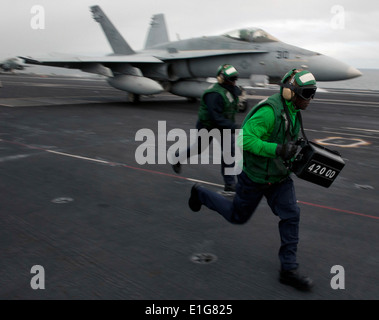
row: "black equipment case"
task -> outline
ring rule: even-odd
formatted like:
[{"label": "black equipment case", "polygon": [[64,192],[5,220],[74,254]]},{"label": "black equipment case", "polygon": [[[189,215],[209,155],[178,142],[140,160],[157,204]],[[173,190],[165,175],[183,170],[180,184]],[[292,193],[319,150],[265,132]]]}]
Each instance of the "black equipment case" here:
[{"label": "black equipment case", "polygon": [[324,187],[329,187],[334,181],[343,168],[345,163],[338,152],[330,150],[316,143],[307,140],[303,142],[304,144],[291,166],[291,170],[300,178]]}]

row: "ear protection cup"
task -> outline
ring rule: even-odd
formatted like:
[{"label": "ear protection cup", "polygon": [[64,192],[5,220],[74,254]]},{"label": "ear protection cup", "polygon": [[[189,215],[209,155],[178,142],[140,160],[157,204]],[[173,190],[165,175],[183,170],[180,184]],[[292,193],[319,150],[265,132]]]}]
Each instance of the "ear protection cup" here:
[{"label": "ear protection cup", "polygon": [[290,88],[284,87],[282,91],[282,97],[286,100],[292,100],[293,96],[294,98],[294,93]]},{"label": "ear protection cup", "polygon": [[[297,73],[298,70],[297,69],[293,69],[287,73],[283,78],[281,82],[282,90],[282,96],[285,100],[290,101],[294,97],[295,93],[291,90],[291,86],[293,85],[294,77],[293,77],[295,73]],[[286,83],[287,81],[292,75],[292,79],[288,82],[290,83]]]}]

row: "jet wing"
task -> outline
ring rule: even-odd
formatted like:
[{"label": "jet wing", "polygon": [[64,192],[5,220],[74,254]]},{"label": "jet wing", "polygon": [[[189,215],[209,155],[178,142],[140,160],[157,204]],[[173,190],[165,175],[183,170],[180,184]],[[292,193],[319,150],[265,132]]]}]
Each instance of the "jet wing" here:
[{"label": "jet wing", "polygon": [[124,65],[128,65],[127,68],[136,64],[140,65],[145,64],[149,65],[154,64],[163,64],[168,61],[177,60],[186,60],[224,55],[245,54],[250,54],[254,53],[259,54],[267,53],[267,51],[255,50],[200,50],[178,51],[172,48],[168,48],[167,50],[153,50],[146,52],[127,55],[113,55],[98,57],[72,56],[64,56],[59,55],[36,59],[29,57],[18,56],[25,61],[25,63],[37,65],[57,67],[75,69],[79,69],[83,71],[102,75],[110,77],[112,76],[112,70],[120,70],[120,68],[125,68]]},{"label": "jet wing", "polygon": [[72,57],[51,57],[36,59],[20,56],[19,58],[23,59],[26,63],[33,64],[52,66],[64,67],[70,65],[77,65],[91,63],[99,63],[101,64],[116,63],[164,63],[159,59],[149,55],[141,55],[138,54],[134,55],[116,55],[97,57],[86,57],[82,56]]},{"label": "jet wing", "polygon": [[72,57],[68,56],[64,57],[52,57],[37,59],[39,60],[28,57],[24,57],[20,56],[19,58],[23,59],[27,63],[37,65],[48,66],[81,70],[85,72],[93,73],[103,75],[108,77],[112,77],[112,70],[124,65],[143,64],[157,64],[164,63],[163,61],[150,55],[138,54],[132,54],[130,55],[114,55],[98,57],[83,57],[85,56]]},{"label": "jet wing", "polygon": [[174,49],[169,49],[166,51],[161,50],[147,54],[116,55],[97,57],[75,56],[63,56],[49,57],[36,59],[20,56],[19,58],[23,59],[25,63],[61,67],[69,67],[74,68],[84,64],[97,63],[107,65],[111,64],[128,63],[132,64],[135,63],[144,63],[148,64],[163,63],[168,60],[190,59],[217,56],[224,55],[260,53],[267,53],[267,51],[255,50],[200,50],[178,51]]}]

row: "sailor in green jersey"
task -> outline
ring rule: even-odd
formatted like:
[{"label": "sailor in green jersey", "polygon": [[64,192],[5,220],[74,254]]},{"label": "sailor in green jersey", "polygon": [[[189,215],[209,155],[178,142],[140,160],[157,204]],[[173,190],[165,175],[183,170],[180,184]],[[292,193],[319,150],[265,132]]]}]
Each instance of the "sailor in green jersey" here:
[{"label": "sailor in green jersey", "polygon": [[[218,82],[205,91],[202,96],[198,113],[198,120],[196,126],[198,130],[204,129],[209,132],[213,129],[217,129],[220,133],[219,140],[222,152],[221,157],[221,172],[224,182],[224,194],[234,195],[235,191],[235,176],[227,173],[226,168],[234,168],[234,163],[226,163],[224,156],[224,152],[230,153],[230,157],[234,159],[234,147],[235,149],[234,138],[235,130],[239,128],[235,121],[235,115],[238,111],[239,97],[241,90],[236,84],[238,77],[238,71],[232,65],[224,64],[217,69],[217,78]],[[201,154],[209,144],[201,141],[201,136],[199,135],[197,142],[188,147],[186,151],[181,153],[176,152],[175,156],[177,162],[171,166],[176,173],[181,173],[181,163],[194,154]],[[224,150],[224,139],[231,139],[230,144],[230,150]],[[225,129],[231,131],[229,136],[225,134]],[[213,137],[209,136],[209,143],[212,141]]]},{"label": "sailor in green jersey", "polygon": [[197,184],[192,187],[188,206],[194,211],[199,211],[203,205],[218,212],[229,222],[235,224],[243,224],[247,222],[255,211],[263,196],[267,199],[268,204],[275,215],[279,217],[279,230],[281,242],[279,256],[281,266],[279,278],[281,282],[303,290],[309,290],[314,282],[308,277],[300,275],[298,271],[297,252],[299,237],[299,227],[300,209],[297,204],[293,181],[290,176],[291,172],[285,163],[292,159],[296,153],[298,147],[296,143],[301,125],[297,114],[306,109],[316,93],[316,80],[310,71],[293,69],[282,78],[280,91],[254,106],[245,118],[240,135],[243,151],[243,171],[238,176],[238,182],[236,186],[236,193],[232,201]]}]

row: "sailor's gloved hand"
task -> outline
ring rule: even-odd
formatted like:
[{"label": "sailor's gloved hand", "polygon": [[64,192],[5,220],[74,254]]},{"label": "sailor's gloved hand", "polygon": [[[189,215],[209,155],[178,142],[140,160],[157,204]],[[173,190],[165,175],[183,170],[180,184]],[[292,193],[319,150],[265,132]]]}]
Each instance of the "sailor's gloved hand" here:
[{"label": "sailor's gloved hand", "polygon": [[276,149],[276,155],[280,156],[283,160],[288,160],[292,158],[296,154],[298,147],[298,146],[295,141],[289,141],[289,142],[283,145],[279,144],[278,145]]}]

